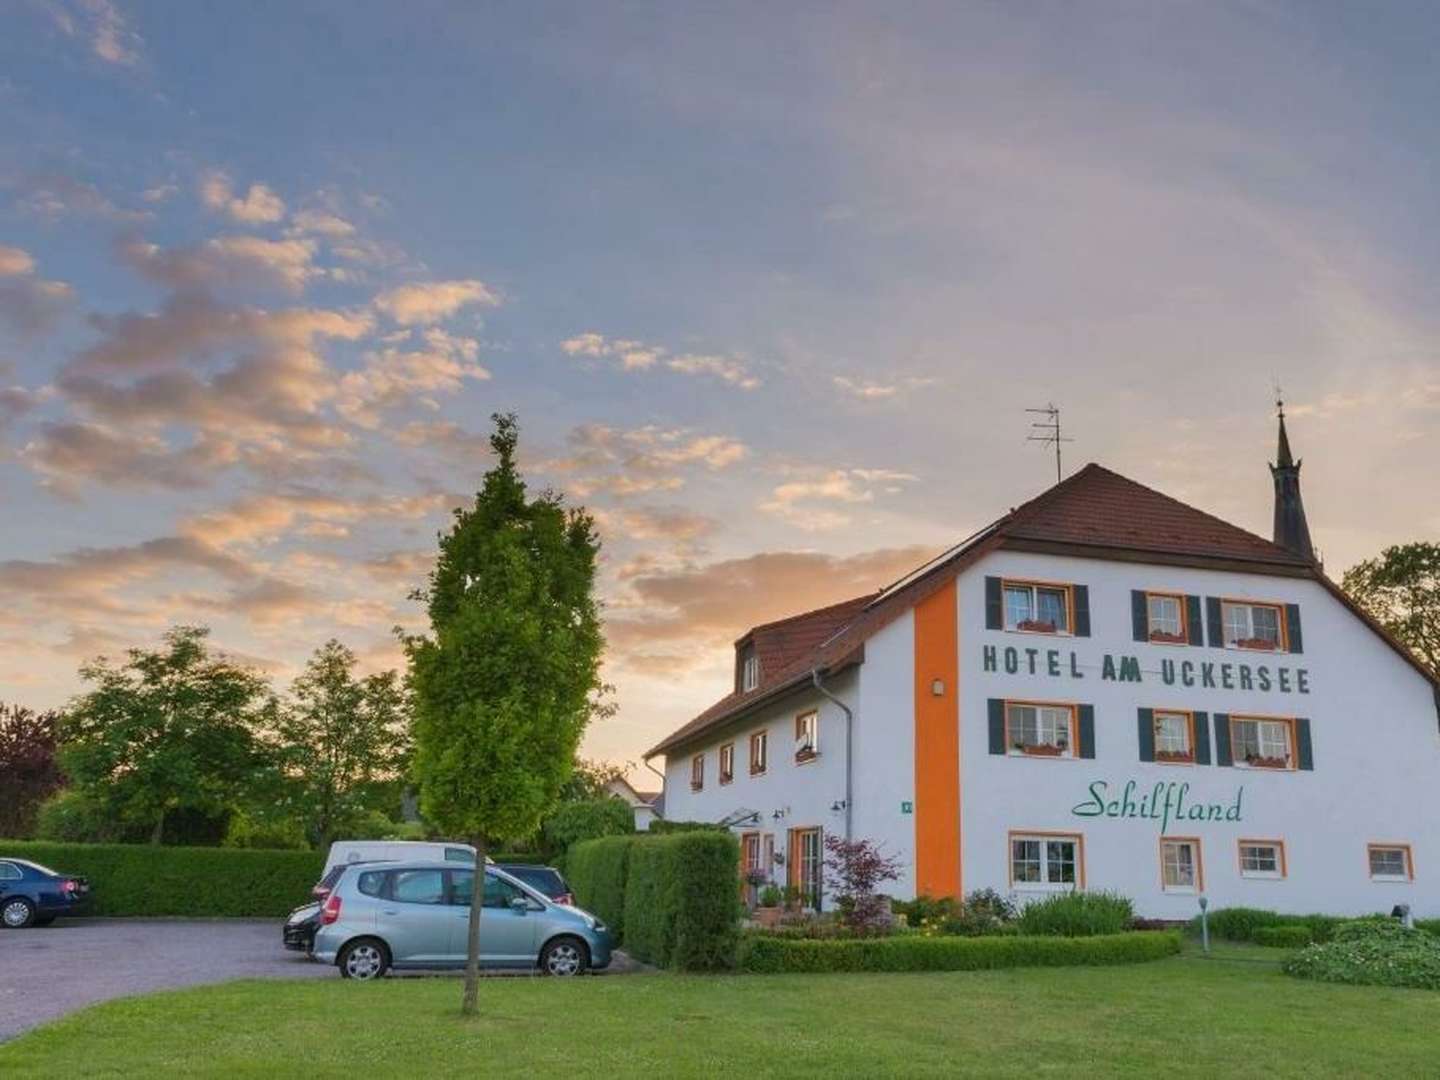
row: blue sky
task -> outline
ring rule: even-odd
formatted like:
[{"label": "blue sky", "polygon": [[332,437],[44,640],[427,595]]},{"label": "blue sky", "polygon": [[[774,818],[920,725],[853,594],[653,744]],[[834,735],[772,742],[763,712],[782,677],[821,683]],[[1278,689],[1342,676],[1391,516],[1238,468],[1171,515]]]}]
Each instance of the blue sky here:
[{"label": "blue sky", "polygon": [[285,678],[332,633],[377,665],[397,662],[389,628],[418,614],[405,598],[450,507],[475,489],[492,411],[520,413],[527,470],[597,510],[607,539],[605,581],[620,715],[590,736],[591,754],[629,759],[725,689],[729,642],[751,623],[871,589],[1049,483],[1052,463],[1024,440],[1027,406],[1057,401],[1077,442],[1068,449],[1263,533],[1268,531],[1272,380],[1284,383],[1313,531],[1333,573],[1391,543],[1440,535],[1433,467],[1440,403],[1437,327],[1435,9],[1423,4],[768,5],[255,3],[243,5],[11,0],[0,40],[0,501],[0,697],[56,705],[75,691],[80,660],[154,638],[169,621],[207,621],[220,643]]}]

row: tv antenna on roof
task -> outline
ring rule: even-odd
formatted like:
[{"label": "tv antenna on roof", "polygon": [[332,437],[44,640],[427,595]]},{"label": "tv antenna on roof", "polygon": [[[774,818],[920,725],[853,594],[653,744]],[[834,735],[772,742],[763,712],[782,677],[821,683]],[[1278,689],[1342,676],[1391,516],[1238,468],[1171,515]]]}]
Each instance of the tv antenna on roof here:
[{"label": "tv antenna on roof", "polygon": [[1052,403],[1048,403],[1044,408],[1026,408],[1027,413],[1043,415],[1046,419],[1030,424],[1038,433],[1029,435],[1025,440],[1054,446],[1057,483],[1062,480],[1062,443],[1074,442],[1074,439],[1062,437],[1061,430],[1060,409]]}]

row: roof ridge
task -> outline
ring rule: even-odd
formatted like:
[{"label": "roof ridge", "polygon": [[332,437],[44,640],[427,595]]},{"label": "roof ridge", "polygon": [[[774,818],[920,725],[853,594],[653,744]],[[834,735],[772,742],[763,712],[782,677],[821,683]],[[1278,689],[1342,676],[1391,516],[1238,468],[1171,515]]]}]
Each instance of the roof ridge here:
[{"label": "roof ridge", "polygon": [[1105,475],[1191,513],[1198,515],[1223,528],[1244,534],[1252,539],[1260,542],[1291,561],[1305,562],[1290,550],[1261,535],[1148,485],[1095,462],[1091,462],[1063,481],[1054,485],[1013,511],[1010,516],[1015,524],[1024,524],[1017,519],[1027,512],[1038,508],[1038,504],[1057,493],[1060,488],[1088,473]]}]

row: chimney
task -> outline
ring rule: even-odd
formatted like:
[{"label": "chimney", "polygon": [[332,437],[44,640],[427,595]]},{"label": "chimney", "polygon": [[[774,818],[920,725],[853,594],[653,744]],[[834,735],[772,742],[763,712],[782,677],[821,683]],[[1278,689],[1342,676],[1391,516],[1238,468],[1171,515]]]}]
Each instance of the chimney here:
[{"label": "chimney", "polygon": [[1276,462],[1270,466],[1274,487],[1273,542],[1312,562],[1316,561],[1300,490],[1299,475],[1302,462],[1293,459],[1286,429],[1282,401],[1277,401],[1279,429]]}]

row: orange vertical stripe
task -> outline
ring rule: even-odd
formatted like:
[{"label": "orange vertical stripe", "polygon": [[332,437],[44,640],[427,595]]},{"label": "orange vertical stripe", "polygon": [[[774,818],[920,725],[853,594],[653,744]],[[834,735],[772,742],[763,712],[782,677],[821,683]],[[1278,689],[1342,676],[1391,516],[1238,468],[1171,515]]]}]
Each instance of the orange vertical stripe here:
[{"label": "orange vertical stripe", "polygon": [[[961,896],[961,839],[957,587],[954,578],[941,589],[916,605],[914,610],[915,704],[914,730],[915,778],[916,889],[918,895]],[[934,693],[935,680],[943,682],[943,694]]]}]

